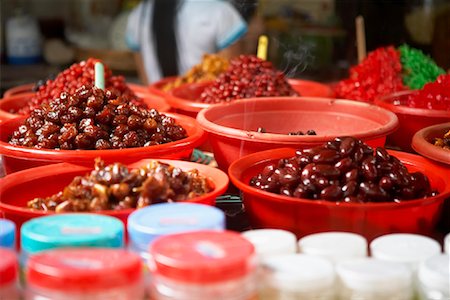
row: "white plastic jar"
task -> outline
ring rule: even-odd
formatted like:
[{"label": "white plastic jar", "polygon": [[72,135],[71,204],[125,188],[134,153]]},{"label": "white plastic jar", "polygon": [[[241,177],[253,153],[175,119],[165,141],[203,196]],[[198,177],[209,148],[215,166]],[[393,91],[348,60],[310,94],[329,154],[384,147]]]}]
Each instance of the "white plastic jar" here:
[{"label": "white plastic jar", "polygon": [[450,233],[448,234],[447,234],[444,240],[444,252],[449,255],[450,255]]},{"label": "white plastic jar", "polygon": [[303,237],[298,241],[299,251],[301,253],[323,257],[335,263],[349,259],[367,257],[368,247],[367,240],[362,236],[358,234],[346,232],[339,232],[335,231],[333,232],[326,232],[313,234]]},{"label": "white plastic jar", "polygon": [[419,299],[424,300],[446,300],[450,299],[450,274],[449,276],[450,265],[449,256],[446,254],[441,254],[432,257],[422,262],[419,266],[418,272],[419,290]]},{"label": "white plastic jar", "polygon": [[289,231],[277,229],[257,229],[255,230],[249,230],[241,233],[243,237],[250,241],[255,248],[256,253],[259,258],[262,259],[270,257],[274,255],[292,254],[297,252],[297,239],[295,235]]},{"label": "white plastic jar", "polygon": [[301,254],[288,254],[286,255],[279,255],[270,257],[264,260],[263,264],[264,274],[262,285],[259,294],[261,300],[331,300],[335,299],[335,275],[332,263],[324,258]]},{"label": "white plastic jar", "polygon": [[17,300],[21,299],[20,294],[18,283],[18,263],[16,253],[10,249],[0,247],[0,299],[11,300]]},{"label": "white plastic jar", "polygon": [[413,295],[411,270],[401,264],[392,262],[382,261],[371,258],[360,258],[341,262],[336,265],[336,270],[339,282],[338,297],[341,300],[412,300]]},{"label": "white plastic jar", "polygon": [[430,257],[441,253],[441,247],[438,242],[428,237],[416,234],[389,234],[377,238],[372,241],[370,245],[371,255],[375,258],[381,260],[401,263],[410,268],[414,272],[416,271],[419,264]]},{"label": "white plastic jar", "polygon": [[195,231],[164,236],[155,240],[150,247],[149,269],[152,277],[151,294],[151,300],[254,300],[257,295],[255,269],[256,271],[255,255],[253,245],[237,233],[229,231]]},{"label": "white plastic jar", "polygon": [[31,256],[27,263],[26,277],[27,281],[26,300],[144,300],[144,288],[141,261],[138,255],[119,249],[95,248],[66,248],[46,251]]}]

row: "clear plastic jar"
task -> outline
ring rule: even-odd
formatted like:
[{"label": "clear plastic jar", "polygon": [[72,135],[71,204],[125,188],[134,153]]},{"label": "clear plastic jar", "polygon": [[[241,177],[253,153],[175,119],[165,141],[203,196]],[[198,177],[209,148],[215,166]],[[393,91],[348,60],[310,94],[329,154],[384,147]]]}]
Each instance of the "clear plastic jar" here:
[{"label": "clear plastic jar", "polygon": [[375,258],[381,260],[401,263],[410,268],[414,272],[416,271],[419,264],[420,263],[428,258],[441,253],[441,246],[437,241],[425,236],[414,234],[389,234],[377,238],[372,241],[370,245],[371,254]]},{"label": "clear plastic jar", "polygon": [[198,230],[225,230],[225,215],[220,209],[210,206],[200,204],[188,203],[163,203],[153,205],[137,210],[129,215],[127,224],[129,237],[129,249],[134,252],[139,254],[146,262],[149,256],[148,248],[152,241],[159,237],[164,235]]},{"label": "clear plastic jar", "polygon": [[17,300],[21,299],[20,294],[18,283],[18,268],[17,257],[14,251],[10,249],[0,247],[0,299],[11,300]]},{"label": "clear plastic jar", "polygon": [[419,266],[418,272],[419,290],[419,299],[424,300],[446,300],[450,299],[450,274],[449,276],[450,265],[449,256],[446,254],[441,254],[432,257],[422,262]]},{"label": "clear plastic jar", "polygon": [[15,234],[16,228],[15,223],[7,219],[0,219],[0,247],[8,248],[11,249],[15,249]]},{"label": "clear plastic jar", "polygon": [[140,257],[135,254],[118,249],[94,248],[67,248],[65,249],[56,249],[43,252],[31,256],[28,262],[26,275],[27,281],[26,300],[144,300],[144,287],[142,279],[142,269]]},{"label": "clear plastic jar", "polygon": [[336,265],[336,270],[339,281],[338,296],[340,300],[412,300],[413,295],[411,270],[403,265],[397,263],[377,260],[372,258],[360,258],[341,262]]},{"label": "clear plastic jar", "polygon": [[57,248],[72,247],[91,247],[122,248],[124,245],[124,226],[122,222],[116,218],[102,215],[94,214],[76,213],[78,214],[60,214],[36,218],[24,223],[21,228],[21,243],[22,251],[21,264],[25,265],[29,255],[37,253],[41,251]]},{"label": "clear plastic jar", "polygon": [[335,263],[349,259],[367,257],[368,247],[367,240],[362,236],[358,234],[346,232],[324,232],[309,235],[300,239],[298,243],[300,253],[323,257]]},{"label": "clear plastic jar", "polygon": [[200,300],[204,299],[239,300],[256,299],[256,282],[255,271],[256,267],[254,249],[253,245],[237,233],[226,231],[196,231],[165,236],[157,239],[151,244],[150,249],[149,269],[152,275],[152,299],[159,300]]},{"label": "clear plastic jar", "polygon": [[335,275],[332,263],[323,258],[319,257],[301,254],[290,254],[286,255],[280,255],[269,257],[264,260],[263,267],[265,271],[261,288],[259,294],[261,300],[331,300],[335,299]]},{"label": "clear plastic jar", "polygon": [[257,229],[243,232],[242,236],[248,240],[254,245],[257,256],[261,259],[267,258],[275,255],[292,254],[297,252],[297,240],[296,236],[292,233],[288,231],[277,229]]}]

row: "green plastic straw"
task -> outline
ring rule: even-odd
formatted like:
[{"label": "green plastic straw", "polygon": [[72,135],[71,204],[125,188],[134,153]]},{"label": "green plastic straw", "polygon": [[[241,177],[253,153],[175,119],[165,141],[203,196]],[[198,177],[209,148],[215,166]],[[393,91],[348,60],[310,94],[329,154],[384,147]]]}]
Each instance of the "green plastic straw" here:
[{"label": "green plastic straw", "polygon": [[95,65],[95,87],[96,87],[103,90],[105,89],[105,84],[104,71],[104,67],[102,63],[100,62],[96,62]]}]

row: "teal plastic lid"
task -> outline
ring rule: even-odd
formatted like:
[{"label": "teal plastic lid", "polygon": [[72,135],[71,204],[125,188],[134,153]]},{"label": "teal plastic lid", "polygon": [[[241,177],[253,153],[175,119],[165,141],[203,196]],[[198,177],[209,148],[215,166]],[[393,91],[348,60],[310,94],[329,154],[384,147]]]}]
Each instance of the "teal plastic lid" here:
[{"label": "teal plastic lid", "polygon": [[113,217],[94,214],[76,213],[78,214],[63,214],[47,216],[33,219],[23,224],[20,235],[22,250],[30,254],[49,249],[68,247],[95,247],[120,248],[124,246],[124,226],[121,221]]}]

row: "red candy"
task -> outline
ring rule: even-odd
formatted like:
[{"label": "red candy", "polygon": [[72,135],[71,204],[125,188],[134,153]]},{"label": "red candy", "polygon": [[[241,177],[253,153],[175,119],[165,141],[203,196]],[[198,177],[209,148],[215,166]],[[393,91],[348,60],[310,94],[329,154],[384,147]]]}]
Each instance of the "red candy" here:
[{"label": "red candy", "polygon": [[[62,92],[66,92],[70,94],[74,94],[76,90],[85,85],[94,85],[95,77],[94,67],[95,63],[101,61],[90,57],[89,59],[73,65],[63,71],[53,80],[47,80],[45,84],[39,86],[35,96],[31,100],[27,106],[17,112],[21,114],[28,114],[42,103],[46,103],[51,100],[59,97]],[[117,96],[122,95],[132,99],[133,104],[136,104],[140,106],[145,106],[141,99],[137,97],[131,89],[126,84],[124,76],[112,76],[112,71],[105,65],[105,84],[106,90]]]},{"label": "red candy", "polygon": [[419,108],[431,109],[438,110],[450,110],[450,74],[443,74],[438,77],[435,82],[429,83],[425,85],[422,89],[414,92],[407,97],[403,104],[410,107]]},{"label": "red candy", "polygon": [[359,64],[350,69],[350,77],[339,82],[335,88],[336,97],[346,99],[359,100],[367,102],[373,102],[376,97],[386,95],[398,91],[405,90],[402,80],[401,73],[402,68],[400,60],[400,54],[394,47],[390,46],[391,47],[379,48],[369,53],[367,57]]}]

